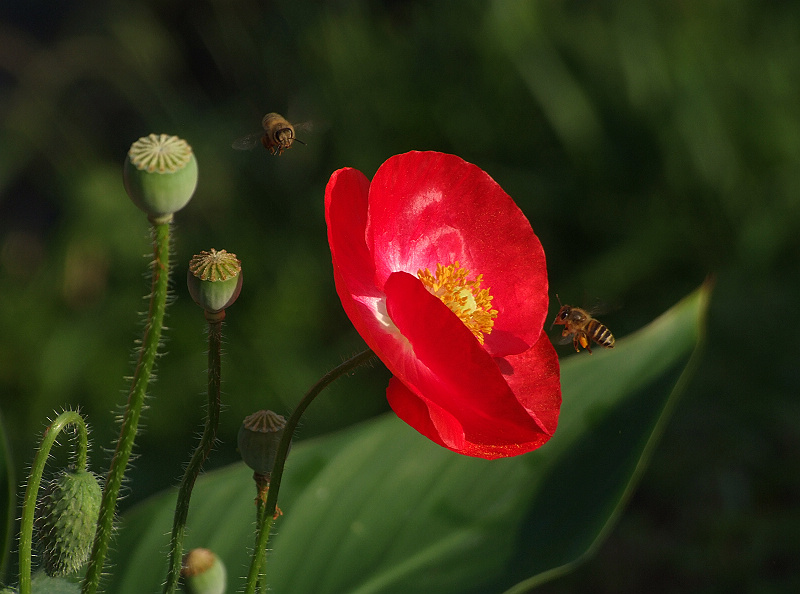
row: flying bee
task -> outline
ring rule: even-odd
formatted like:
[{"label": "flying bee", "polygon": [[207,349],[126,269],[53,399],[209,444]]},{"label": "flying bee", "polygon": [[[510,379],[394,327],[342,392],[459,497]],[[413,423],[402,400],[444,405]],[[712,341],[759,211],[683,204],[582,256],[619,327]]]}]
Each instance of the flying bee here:
[{"label": "flying bee", "polygon": [[591,340],[606,348],[613,348],[615,343],[614,337],[607,327],[597,320],[586,310],[568,305],[561,305],[552,325],[564,325],[562,337],[573,335],[572,341],[576,352],[580,352],[580,347],[585,348],[591,355]]},{"label": "flying bee", "polygon": [[[251,150],[260,142],[272,155],[281,155],[283,151],[289,149],[294,141],[304,144],[304,142],[296,138],[294,126],[280,114],[272,112],[265,115],[262,120],[262,130],[238,139],[232,143],[232,148],[239,150]],[[297,125],[297,129],[310,129],[310,122]]]}]

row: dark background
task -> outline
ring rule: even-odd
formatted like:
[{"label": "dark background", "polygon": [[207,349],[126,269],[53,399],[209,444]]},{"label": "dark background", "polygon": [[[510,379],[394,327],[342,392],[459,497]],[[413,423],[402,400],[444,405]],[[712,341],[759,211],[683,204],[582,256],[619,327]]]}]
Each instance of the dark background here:
[{"label": "dark background", "polygon": [[[487,170],[522,207],[547,250],[551,289],[566,302],[588,306],[598,299],[612,306],[603,320],[620,338],[644,325],[712,275],[717,283],[709,314],[706,356],[621,522],[595,558],[573,574],[542,587],[542,592],[787,592],[800,590],[800,408],[796,311],[800,292],[800,4],[750,1],[649,3],[332,1],[59,2],[7,0],[0,5],[0,402],[20,481],[48,416],[66,406],[80,406],[93,427],[94,469],[101,472],[119,426],[113,422],[125,398],[134,341],[140,334],[149,246],[147,224],[122,189],[121,166],[130,143],[149,132],[177,134],[192,144],[201,168],[196,198],[176,216],[174,303],[169,311],[167,338],[123,508],[177,481],[203,417],[205,348],[202,314],[188,297],[183,278],[190,255],[213,247],[238,253],[245,271],[244,289],[225,326],[223,440],[207,468],[235,460],[235,433],[242,418],[260,407],[286,413],[313,381],[363,345],[343,313],[334,291],[323,214],[323,189],[333,169],[352,165],[370,176],[388,156],[414,149],[453,152]],[[334,429],[385,410],[386,371],[376,367],[337,384],[311,407],[300,430],[303,438]],[[231,150],[231,141],[256,130],[267,110],[315,124],[283,157]]]}]

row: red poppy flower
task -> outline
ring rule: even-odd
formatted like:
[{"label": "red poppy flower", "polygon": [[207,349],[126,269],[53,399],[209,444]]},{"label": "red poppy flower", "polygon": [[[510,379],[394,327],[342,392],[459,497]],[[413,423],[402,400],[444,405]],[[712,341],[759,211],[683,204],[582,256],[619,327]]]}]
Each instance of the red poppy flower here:
[{"label": "red poppy flower", "polygon": [[400,418],[434,442],[459,453],[489,459],[526,453],[543,445],[556,429],[561,399],[558,358],[543,328],[548,306],[548,283],[543,248],[520,209],[487,173],[455,156],[433,152],[412,152],[390,158],[378,169],[371,183],[361,172],[347,167],[334,172],[326,188],[326,216],[336,287],[345,311],[363,338],[394,375],[387,389],[388,402]]}]

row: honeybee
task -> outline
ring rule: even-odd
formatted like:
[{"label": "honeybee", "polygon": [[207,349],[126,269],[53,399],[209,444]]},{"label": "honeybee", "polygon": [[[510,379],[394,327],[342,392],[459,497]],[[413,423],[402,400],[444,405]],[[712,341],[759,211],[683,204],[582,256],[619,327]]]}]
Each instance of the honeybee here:
[{"label": "honeybee", "polygon": [[[280,114],[272,112],[265,115],[262,120],[262,130],[238,139],[232,143],[232,148],[239,150],[251,150],[260,142],[272,155],[281,155],[283,151],[289,149],[294,141],[304,144],[304,142],[296,138],[294,126]],[[310,123],[298,124],[298,128],[309,128]]]},{"label": "honeybee", "polygon": [[606,348],[614,348],[615,338],[606,326],[591,316],[586,310],[562,304],[555,318],[552,325],[564,325],[562,337],[573,335],[573,345],[576,351],[580,353],[580,347],[585,348],[591,355],[591,340]]}]

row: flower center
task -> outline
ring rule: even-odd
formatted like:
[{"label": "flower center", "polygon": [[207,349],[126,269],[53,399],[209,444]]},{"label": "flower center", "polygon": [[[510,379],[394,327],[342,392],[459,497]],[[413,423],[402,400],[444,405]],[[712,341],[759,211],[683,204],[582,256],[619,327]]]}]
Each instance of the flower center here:
[{"label": "flower center", "polygon": [[484,345],[484,335],[491,333],[494,321],[498,314],[497,310],[491,308],[492,297],[489,293],[489,289],[481,289],[482,275],[478,275],[474,280],[466,280],[471,271],[460,268],[460,264],[457,260],[455,263],[445,266],[437,264],[435,275],[431,273],[429,269],[419,270],[417,275],[428,291],[440,299],[450,310],[454,312],[476,337],[480,343]]}]

